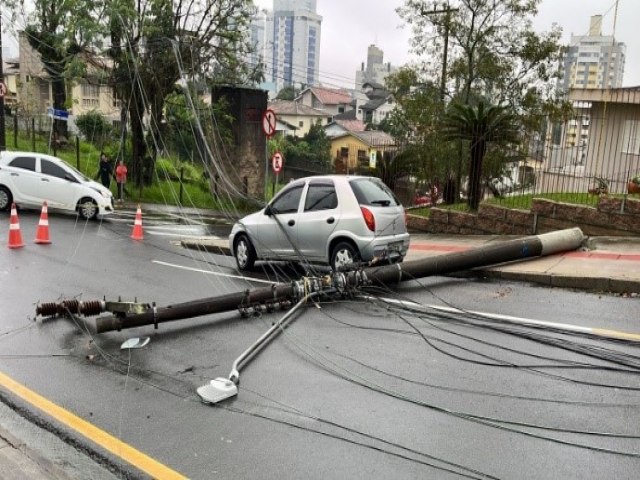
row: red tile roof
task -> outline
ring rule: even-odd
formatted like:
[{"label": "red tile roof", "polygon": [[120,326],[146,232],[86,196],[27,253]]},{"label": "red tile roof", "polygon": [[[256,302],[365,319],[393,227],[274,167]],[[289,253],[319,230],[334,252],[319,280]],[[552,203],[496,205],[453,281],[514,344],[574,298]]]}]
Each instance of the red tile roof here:
[{"label": "red tile roof", "polygon": [[350,94],[347,90],[341,89],[331,89],[323,87],[310,87],[309,89],[312,93],[322,104],[327,105],[333,105],[348,104],[353,100]]},{"label": "red tile roof", "polygon": [[348,131],[356,132],[360,132],[365,131],[366,127],[365,123],[363,121],[356,119],[350,120],[334,119],[335,123],[339,125]]}]

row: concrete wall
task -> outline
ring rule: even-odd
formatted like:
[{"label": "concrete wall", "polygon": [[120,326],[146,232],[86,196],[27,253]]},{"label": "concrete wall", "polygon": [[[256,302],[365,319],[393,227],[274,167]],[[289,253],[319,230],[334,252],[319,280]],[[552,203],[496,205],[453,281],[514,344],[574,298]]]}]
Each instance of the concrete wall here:
[{"label": "concrete wall", "polygon": [[515,210],[483,203],[476,214],[433,208],[429,218],[408,214],[407,219],[409,228],[432,233],[463,234],[494,234],[527,235],[538,234],[565,228],[580,227],[585,235],[598,236],[640,236],[640,199],[620,198],[601,196],[596,207],[591,207],[539,199],[533,199],[531,210]]}]

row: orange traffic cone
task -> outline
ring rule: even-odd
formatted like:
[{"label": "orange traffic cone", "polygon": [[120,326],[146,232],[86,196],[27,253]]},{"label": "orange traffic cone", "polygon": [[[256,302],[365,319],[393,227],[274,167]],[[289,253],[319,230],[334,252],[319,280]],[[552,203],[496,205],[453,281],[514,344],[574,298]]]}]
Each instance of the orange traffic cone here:
[{"label": "orange traffic cone", "polygon": [[48,202],[44,201],[38,226],[34,243],[39,244],[50,244],[51,242],[49,234],[48,211],[47,203]]},{"label": "orange traffic cone", "polygon": [[140,205],[138,205],[132,233],[131,238],[135,240],[143,240],[142,218],[142,214]]},{"label": "orange traffic cone", "polygon": [[24,245],[20,229],[17,211],[15,203],[13,203],[11,209],[10,225],[8,247],[11,248],[20,248],[24,246]]}]

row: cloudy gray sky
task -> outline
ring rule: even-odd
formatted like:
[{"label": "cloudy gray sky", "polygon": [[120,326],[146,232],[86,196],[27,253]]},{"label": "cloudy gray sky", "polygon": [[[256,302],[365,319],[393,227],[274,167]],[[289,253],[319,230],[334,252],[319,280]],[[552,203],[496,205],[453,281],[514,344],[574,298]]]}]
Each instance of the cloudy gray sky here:
[{"label": "cloudy gray sky", "polygon": [[[402,26],[401,20],[395,12],[396,8],[403,4],[403,0],[317,0],[318,13],[323,16],[320,61],[320,80],[327,85],[354,86],[355,72],[366,59],[368,45],[375,44],[384,51],[384,60],[398,66],[413,60],[409,52],[410,29]],[[582,35],[587,33],[591,15],[603,14],[603,35],[614,34],[614,18],[616,40],[626,43],[627,55],[623,86],[640,85],[640,35],[637,31],[640,17],[640,0],[542,0],[539,13],[534,22],[536,30],[549,30],[554,22],[561,26],[563,31],[563,43],[569,43],[571,34]],[[253,0],[258,6],[271,9],[274,0]],[[3,44],[11,46],[11,54],[16,55],[15,43],[3,36]],[[5,18],[2,31],[9,30]]]},{"label": "cloudy gray sky", "polygon": [[[395,12],[396,8],[403,4],[403,0],[317,0],[317,13],[323,16],[320,61],[320,76],[323,83],[342,83],[352,87],[355,77],[355,72],[366,59],[368,45],[375,44],[384,51],[384,60],[397,67],[413,59],[409,54],[409,28],[402,28],[402,21]],[[615,35],[617,41],[624,42],[628,48],[623,86],[640,85],[640,38],[638,20],[640,16],[640,0],[550,0],[542,0],[534,25],[537,30],[549,30],[554,22],[563,29],[563,43],[569,43],[571,34],[583,35],[588,33],[591,15],[603,14],[603,35],[609,35],[613,33],[616,2],[618,7]],[[272,0],[253,0],[257,5],[271,9],[273,5]]]}]

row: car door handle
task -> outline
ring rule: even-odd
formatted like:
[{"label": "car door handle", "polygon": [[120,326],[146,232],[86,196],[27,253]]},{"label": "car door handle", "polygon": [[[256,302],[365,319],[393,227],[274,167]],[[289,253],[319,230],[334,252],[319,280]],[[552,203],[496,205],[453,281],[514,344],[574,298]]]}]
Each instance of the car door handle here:
[{"label": "car door handle", "polygon": [[11,176],[19,176],[19,173],[11,173]]},{"label": "car door handle", "polygon": [[295,224],[295,220],[292,219],[288,221],[288,225],[290,226],[294,226]]},{"label": "car door handle", "polygon": [[329,224],[333,224],[335,220],[335,218],[334,217],[330,217],[325,221]]},{"label": "car door handle", "polygon": [[49,182],[49,179],[45,178],[41,178],[41,181],[45,182]]}]

